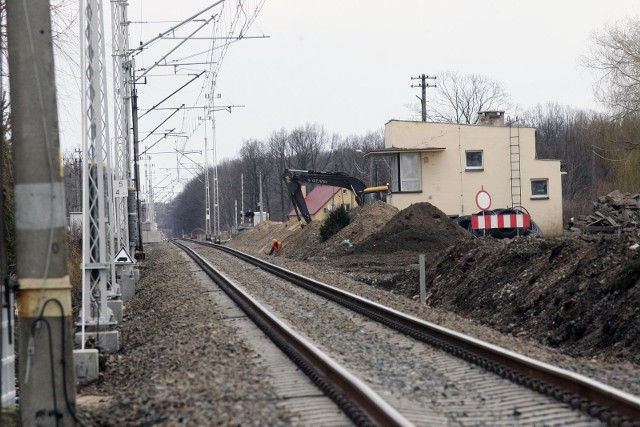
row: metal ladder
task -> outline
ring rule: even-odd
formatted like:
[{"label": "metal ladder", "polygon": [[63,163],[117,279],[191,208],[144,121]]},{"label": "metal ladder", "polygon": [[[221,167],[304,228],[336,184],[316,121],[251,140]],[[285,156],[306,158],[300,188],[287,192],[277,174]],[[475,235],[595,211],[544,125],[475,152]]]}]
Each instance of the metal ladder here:
[{"label": "metal ladder", "polygon": [[510,161],[511,183],[511,208],[521,207],[522,201],[522,195],[521,191],[522,187],[521,179],[520,158],[520,146],[519,127],[513,127],[510,123],[509,128],[510,137],[509,141],[510,149]]}]

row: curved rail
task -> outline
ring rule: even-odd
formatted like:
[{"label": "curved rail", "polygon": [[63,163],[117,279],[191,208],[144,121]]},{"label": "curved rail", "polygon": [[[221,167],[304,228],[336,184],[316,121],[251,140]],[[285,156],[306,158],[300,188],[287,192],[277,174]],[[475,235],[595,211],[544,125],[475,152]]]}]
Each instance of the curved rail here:
[{"label": "curved rail", "polygon": [[188,254],[205,272],[247,315],[325,394],[331,398],[356,425],[363,426],[375,425],[394,426],[412,426],[410,422],[367,386],[271,314],[254,299],[234,285],[226,276],[217,270],[188,246],[174,240],[173,243]]},{"label": "curved rail", "polygon": [[405,314],[390,308],[301,275],[226,246],[197,241],[192,241],[201,245],[210,246],[228,253],[277,276],[380,322],[390,327],[472,363],[521,385],[554,398],[611,425],[632,426],[640,427],[640,398],[581,375],[536,360]]}]

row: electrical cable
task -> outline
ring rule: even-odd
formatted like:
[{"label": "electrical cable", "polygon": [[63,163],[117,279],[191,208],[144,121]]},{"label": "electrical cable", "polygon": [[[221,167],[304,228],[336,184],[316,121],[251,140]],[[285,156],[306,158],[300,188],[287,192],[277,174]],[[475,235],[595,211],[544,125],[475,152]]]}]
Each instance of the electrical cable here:
[{"label": "electrical cable", "polygon": [[[63,378],[66,379],[67,373],[66,346],[66,329],[65,325],[64,318],[61,318],[61,323],[62,361],[61,359]],[[78,418],[71,404],[71,400],[66,386],[66,382],[65,380],[63,389],[66,406],[68,411],[76,422],[81,426],[85,425],[78,419]],[[39,318],[43,316],[45,307],[49,302],[53,302],[57,304],[60,310],[62,317],[64,316],[64,309],[62,303],[57,299],[52,298],[47,300],[44,304],[41,312]]]},{"label": "electrical cable", "polygon": [[[55,365],[53,357],[53,346],[51,330],[51,326],[49,322],[45,317],[39,316],[34,322],[31,326],[31,338],[35,338],[35,330],[39,328],[39,323],[42,322],[47,326],[49,347],[49,354],[51,375],[52,391],[53,402],[54,410],[53,416],[55,417],[56,426],[60,426],[60,419],[64,415],[59,412],[57,404],[57,397],[55,383]],[[50,413],[47,415],[51,415]]]}]

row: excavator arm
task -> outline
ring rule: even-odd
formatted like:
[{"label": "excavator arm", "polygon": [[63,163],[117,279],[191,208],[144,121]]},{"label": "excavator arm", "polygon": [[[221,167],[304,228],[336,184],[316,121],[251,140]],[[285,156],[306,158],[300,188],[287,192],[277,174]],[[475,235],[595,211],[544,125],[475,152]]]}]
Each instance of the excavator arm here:
[{"label": "excavator arm", "polygon": [[301,170],[292,170],[286,169],[283,175],[283,179],[287,186],[293,206],[299,221],[301,214],[307,224],[311,222],[311,217],[306,204],[301,188],[301,184],[308,183],[346,188],[352,191],[359,205],[364,204],[364,197],[366,186],[361,180],[350,176],[342,172],[324,172]]}]

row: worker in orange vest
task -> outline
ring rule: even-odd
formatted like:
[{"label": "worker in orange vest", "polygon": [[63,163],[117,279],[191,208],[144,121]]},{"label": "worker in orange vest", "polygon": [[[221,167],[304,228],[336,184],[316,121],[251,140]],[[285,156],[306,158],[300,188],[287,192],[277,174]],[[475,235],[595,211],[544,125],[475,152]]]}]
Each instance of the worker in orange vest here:
[{"label": "worker in orange vest", "polygon": [[275,239],[272,239],[272,244],[271,249],[269,253],[269,255],[271,255],[276,252],[281,248],[282,245],[283,244]]}]

